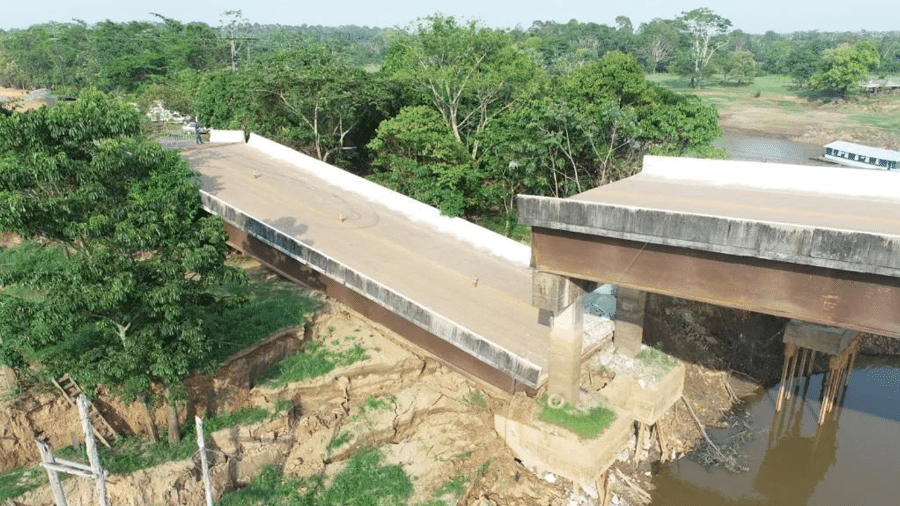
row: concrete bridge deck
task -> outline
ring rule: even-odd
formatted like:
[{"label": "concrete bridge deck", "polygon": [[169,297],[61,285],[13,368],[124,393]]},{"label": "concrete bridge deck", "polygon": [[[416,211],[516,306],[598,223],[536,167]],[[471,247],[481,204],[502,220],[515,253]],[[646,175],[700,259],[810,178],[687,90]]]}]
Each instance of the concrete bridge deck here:
[{"label": "concrete bridge deck", "polygon": [[884,171],[709,160],[667,158],[647,156],[641,174],[565,199],[528,196],[519,197],[519,217],[522,224],[531,225],[534,266],[539,270],[580,279],[608,282],[641,290],[900,338],[900,176]]},{"label": "concrete bridge deck", "polygon": [[[374,304],[381,305],[489,367],[508,375],[514,382],[504,384],[489,373],[479,375],[505,389],[535,388],[545,381],[548,357],[548,328],[538,323],[538,310],[531,306],[531,271],[528,265],[529,248],[500,237],[485,236],[486,231],[441,216],[433,209],[372,184],[336,169],[258,137],[249,144],[210,144],[182,151],[192,168],[200,172],[204,206],[231,222],[230,233],[239,250],[252,246],[236,229],[247,232],[283,253],[280,263],[287,256],[326,277]],[[455,362],[457,366],[479,377],[477,364]],[[290,276],[292,267],[273,265]]]}]

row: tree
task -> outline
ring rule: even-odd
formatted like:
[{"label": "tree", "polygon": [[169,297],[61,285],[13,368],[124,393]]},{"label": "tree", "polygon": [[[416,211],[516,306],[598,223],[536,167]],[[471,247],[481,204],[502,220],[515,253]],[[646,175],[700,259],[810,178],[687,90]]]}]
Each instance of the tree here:
[{"label": "tree", "polygon": [[[67,372],[86,385],[104,384],[124,398],[145,401],[154,384],[163,386],[169,410],[169,439],[174,443],[180,438],[176,409],[177,394],[182,378],[202,364],[212,344],[202,325],[202,315],[217,308],[218,299],[210,290],[219,282],[237,277],[237,271],[224,267],[225,235],[220,218],[205,216],[200,203],[196,177],[179,155],[141,137],[139,114],[128,104],[107,99],[100,93],[89,89],[73,103],[0,117],[0,228],[30,239],[23,246],[3,251],[0,299],[0,360],[21,368],[26,361],[54,377]],[[150,435],[156,431],[147,411]]]},{"label": "tree", "polygon": [[430,102],[448,125],[453,136],[468,149],[473,158],[477,158],[479,145],[476,135],[499,113],[530,93],[532,85],[539,74],[538,69],[527,56],[514,47],[509,36],[501,31],[482,27],[473,21],[461,26],[453,17],[434,16],[420,20],[411,37],[400,39],[391,46],[382,70],[387,77],[406,85],[412,96],[408,103],[422,104]]},{"label": "tree", "polygon": [[868,79],[869,71],[877,68],[880,64],[879,54],[872,41],[864,40],[854,44],[844,43],[834,48],[827,49],[822,56],[820,69],[810,79],[809,85],[815,89],[832,92],[844,97],[850,87]]},{"label": "tree", "polygon": [[439,114],[428,106],[405,107],[394,117],[381,123],[376,136],[368,146],[374,154],[372,181],[439,208],[443,214],[450,216],[461,216],[474,207],[477,200],[479,178],[464,145],[454,137],[452,132]]},{"label": "tree", "polygon": [[638,54],[648,72],[654,73],[666,68],[678,48],[682,29],[680,22],[673,20],[666,20],[657,18],[648,23],[641,24],[638,33]]},{"label": "tree", "polygon": [[238,67],[237,64],[239,52],[247,40],[243,33],[248,25],[248,20],[243,14],[241,10],[227,10],[222,13],[220,21],[220,32],[223,38],[229,42],[230,50],[230,62],[232,72],[237,72]]},{"label": "tree", "polygon": [[752,83],[756,75],[757,64],[753,54],[748,51],[736,51],[728,55],[728,59],[723,65],[723,80],[727,82],[729,76],[740,85],[743,84]]},{"label": "tree", "polygon": [[692,86],[697,87],[701,85],[707,67],[718,50],[727,44],[728,40],[725,35],[732,24],[731,21],[716,14],[708,8],[700,8],[685,12],[677,19],[685,25],[684,31],[692,43],[688,52],[688,60],[690,64],[690,75],[692,79]]},{"label": "tree", "polygon": [[[247,99],[256,102],[260,110],[258,126],[273,133],[276,138],[298,148],[323,161],[334,163],[338,153],[357,148],[351,141],[362,138],[367,142],[375,131],[368,120],[374,112],[381,109],[386,99],[382,96],[380,84],[364,71],[350,65],[342,54],[336,53],[325,44],[309,41],[304,45],[293,50],[276,52],[249,70]],[[276,129],[271,128],[272,123],[279,125]],[[367,127],[369,132],[360,134]]]},{"label": "tree", "polygon": [[820,54],[814,46],[810,44],[799,45],[792,48],[785,61],[785,70],[791,76],[798,87],[802,88],[806,86],[810,79],[816,72],[819,64]]}]

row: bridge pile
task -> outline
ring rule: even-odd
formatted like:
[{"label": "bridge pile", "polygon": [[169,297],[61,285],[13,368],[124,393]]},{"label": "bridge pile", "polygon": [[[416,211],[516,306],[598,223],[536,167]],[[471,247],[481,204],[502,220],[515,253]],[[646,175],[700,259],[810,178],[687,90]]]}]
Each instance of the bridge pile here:
[{"label": "bridge pile", "polygon": [[818,419],[819,426],[823,424],[828,413],[832,412],[838,396],[846,393],[859,348],[859,336],[856,331],[807,323],[792,319],[786,327],[783,340],[785,344],[785,358],[776,405],[776,411],[780,411],[785,401],[797,394],[805,377],[804,396],[808,386],[810,377],[814,371],[818,353],[822,353],[828,356],[828,370],[823,378],[820,409]]}]

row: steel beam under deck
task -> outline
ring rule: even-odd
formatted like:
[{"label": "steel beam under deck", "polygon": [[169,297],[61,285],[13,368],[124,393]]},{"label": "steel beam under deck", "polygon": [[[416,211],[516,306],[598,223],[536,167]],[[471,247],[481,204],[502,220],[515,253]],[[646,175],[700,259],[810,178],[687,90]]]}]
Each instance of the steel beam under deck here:
[{"label": "steel beam under deck", "polygon": [[614,284],[691,300],[900,338],[900,279],[755,258],[730,255],[672,246],[644,243],[537,227],[532,227],[532,262],[535,269],[574,278]]}]

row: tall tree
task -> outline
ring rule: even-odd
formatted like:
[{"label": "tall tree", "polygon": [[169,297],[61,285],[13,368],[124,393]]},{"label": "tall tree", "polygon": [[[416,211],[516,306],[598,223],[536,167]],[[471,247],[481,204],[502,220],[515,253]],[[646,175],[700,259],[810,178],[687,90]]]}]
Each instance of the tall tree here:
[{"label": "tall tree", "polygon": [[707,68],[718,50],[725,46],[728,41],[726,34],[733,23],[729,20],[716,14],[708,8],[700,8],[685,12],[677,19],[685,25],[685,31],[691,42],[688,57],[692,86],[700,87]]},{"label": "tall tree", "polygon": [[[345,56],[332,50],[328,45],[307,40],[305,44],[290,51],[278,51],[248,70],[248,99],[257,102],[261,113],[260,123],[277,123],[278,129],[258,125],[265,130],[271,130],[277,139],[298,148],[323,161],[334,163],[338,154],[360,147],[353,143],[361,138],[368,142],[374,132],[369,120],[385,101],[378,81],[364,71],[349,64]],[[360,132],[368,127],[369,132]]]},{"label": "tall tree", "polygon": [[434,109],[427,106],[416,106],[402,109],[396,116],[381,123],[369,147],[375,155],[371,180],[438,208],[443,214],[451,216],[462,216],[475,207],[480,182],[472,161],[463,144],[457,140],[443,119]]},{"label": "tall tree", "polygon": [[647,71],[653,73],[660,71],[666,68],[678,49],[682,28],[679,21],[660,19],[656,18],[649,22],[640,25],[638,33],[638,48],[637,52]]},{"label": "tall tree", "polygon": [[410,86],[413,93],[418,96],[410,102],[432,104],[447,124],[455,138],[466,146],[474,158],[478,156],[479,146],[476,134],[500,112],[516,103],[518,99],[528,95],[539,70],[529,58],[514,46],[508,34],[483,27],[474,21],[461,25],[452,17],[435,16],[420,20],[411,37],[397,40],[392,46],[382,69],[388,77]]},{"label": "tall tree", "polygon": [[[215,310],[218,298],[210,291],[217,282],[237,277],[237,272],[224,266],[225,234],[219,218],[205,216],[200,204],[196,176],[179,155],[141,137],[139,114],[128,104],[110,100],[97,91],[85,91],[75,103],[14,114],[0,119],[0,228],[34,241],[3,253],[0,282],[6,289],[0,291],[0,358],[20,368],[26,358],[53,376],[68,372],[87,385],[104,384],[123,397],[145,399],[154,384],[163,386],[169,409],[169,438],[174,443],[180,438],[175,403],[181,379],[203,363],[212,343],[201,325],[203,312]],[[153,422],[148,419],[148,430],[153,434]]]},{"label": "tall tree", "polygon": [[872,41],[864,40],[854,44],[844,43],[834,48],[828,49],[823,53],[819,69],[810,79],[809,85],[816,89],[836,93],[841,96],[845,95],[850,87],[858,84],[867,79],[870,71],[880,66],[880,56]]}]

